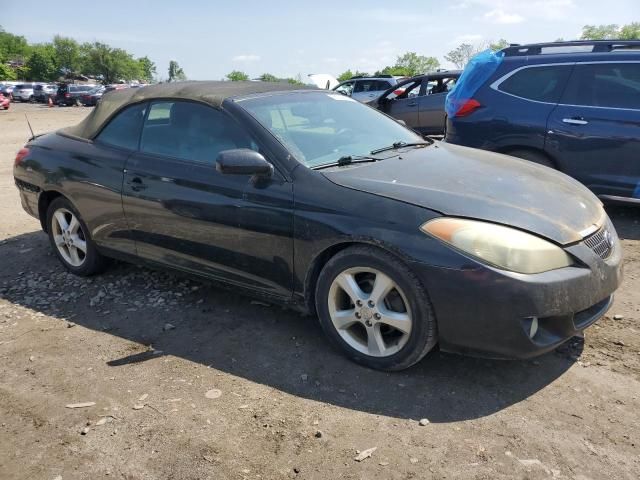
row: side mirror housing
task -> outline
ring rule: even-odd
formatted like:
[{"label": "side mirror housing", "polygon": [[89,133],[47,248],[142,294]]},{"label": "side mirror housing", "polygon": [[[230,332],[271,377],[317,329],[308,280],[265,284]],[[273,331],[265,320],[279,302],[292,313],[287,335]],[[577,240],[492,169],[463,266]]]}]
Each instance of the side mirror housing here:
[{"label": "side mirror housing", "polygon": [[270,177],[273,173],[273,166],[265,159],[263,155],[253,150],[241,148],[243,149],[236,149],[221,151],[216,160],[216,170],[223,174],[244,175],[266,177]]}]

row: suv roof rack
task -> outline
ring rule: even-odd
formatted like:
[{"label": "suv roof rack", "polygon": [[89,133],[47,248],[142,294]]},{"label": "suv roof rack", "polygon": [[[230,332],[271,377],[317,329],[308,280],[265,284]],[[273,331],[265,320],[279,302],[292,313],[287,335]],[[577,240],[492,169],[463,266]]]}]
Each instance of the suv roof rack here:
[{"label": "suv roof rack", "polygon": [[[521,56],[560,53],[594,53],[611,52],[616,50],[631,49],[640,49],[640,40],[580,40],[576,41],[571,41],[553,42],[530,44],[521,45],[517,44],[512,44],[508,47],[502,50],[506,56]],[[589,51],[585,47],[592,47]]]}]

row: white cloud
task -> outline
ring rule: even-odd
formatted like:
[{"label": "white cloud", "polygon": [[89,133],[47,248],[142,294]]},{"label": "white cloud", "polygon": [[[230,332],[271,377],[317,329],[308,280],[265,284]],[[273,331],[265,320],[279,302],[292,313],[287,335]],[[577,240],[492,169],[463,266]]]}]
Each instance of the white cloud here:
[{"label": "white cloud", "polygon": [[241,55],[237,55],[231,59],[235,62],[253,62],[258,61],[262,58],[258,55],[252,54],[243,54]]},{"label": "white cloud", "polygon": [[377,8],[372,10],[358,13],[360,15],[364,15],[369,20],[381,23],[421,24],[425,22],[429,19],[424,15],[413,12],[409,12],[405,13],[396,9]]},{"label": "white cloud", "polygon": [[524,21],[524,17],[516,13],[508,13],[501,9],[494,9],[484,14],[484,18],[489,21],[493,23],[502,24],[513,24],[520,23]]}]

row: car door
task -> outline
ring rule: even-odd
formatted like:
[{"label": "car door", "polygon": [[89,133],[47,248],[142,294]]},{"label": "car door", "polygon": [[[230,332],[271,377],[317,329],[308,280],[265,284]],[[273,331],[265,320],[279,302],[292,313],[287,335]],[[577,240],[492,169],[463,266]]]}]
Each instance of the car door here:
[{"label": "car door", "polygon": [[[394,92],[387,93],[382,105],[382,110],[389,115],[399,120],[404,121],[407,126],[415,129],[419,128],[419,105],[418,100],[422,90],[422,81],[419,79],[404,84],[398,85]],[[398,89],[405,89],[400,95],[395,95]]]},{"label": "car door", "polygon": [[367,78],[368,79],[356,80],[356,84],[351,97],[360,102],[365,103],[373,102],[381,95],[385,88],[380,88],[378,80]]},{"label": "car door", "polygon": [[130,255],[136,255],[135,242],[124,214],[122,202],[122,193],[123,177],[127,159],[137,150],[139,137],[146,110],[146,104],[137,104],[126,108],[115,115],[90,143],[78,142],[78,148],[74,154],[74,161],[82,164],[82,168],[77,171],[68,170],[65,174],[78,176],[78,180],[69,184],[69,192],[90,230],[93,240],[102,248]]},{"label": "car door", "polygon": [[355,81],[351,80],[352,81],[346,81],[335,87],[334,91],[338,92],[347,96],[352,96],[354,89],[355,85]]},{"label": "car door", "polygon": [[123,192],[123,203],[126,217],[135,235],[137,252],[140,257],[186,271],[221,280],[276,296],[291,295],[293,248],[293,187],[276,171],[270,179],[257,182],[248,176],[222,174],[216,170],[215,161],[220,151],[237,148],[258,149],[258,145],[225,113],[203,104],[178,101],[158,101],[151,104],[142,131],[139,151],[127,161]]},{"label": "car door", "polygon": [[576,64],[561,101],[549,118],[546,149],[558,162],[563,171],[579,180],[600,195],[605,195],[640,198],[640,62],[601,62]]},{"label": "car door", "polygon": [[444,77],[432,80],[427,77],[423,82],[425,85],[424,94],[419,97],[419,125],[417,130],[424,134],[437,135],[442,134],[445,129],[445,109],[444,111],[446,97],[449,91],[455,84],[457,77]]}]

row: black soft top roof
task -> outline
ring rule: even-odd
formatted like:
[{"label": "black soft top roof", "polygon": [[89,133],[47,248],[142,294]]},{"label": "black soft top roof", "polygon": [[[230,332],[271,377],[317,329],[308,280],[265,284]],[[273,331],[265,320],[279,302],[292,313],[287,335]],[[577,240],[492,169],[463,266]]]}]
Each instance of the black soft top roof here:
[{"label": "black soft top roof", "polygon": [[91,139],[99,132],[105,122],[109,120],[115,112],[128,105],[156,99],[182,99],[203,102],[218,109],[227,98],[263,93],[283,91],[298,90],[311,87],[301,87],[282,82],[257,82],[245,81],[241,82],[223,81],[186,81],[153,85],[140,88],[128,88],[109,92],[104,95],[96,108],[81,122],[74,126],[63,129],[63,133],[77,137]]}]

